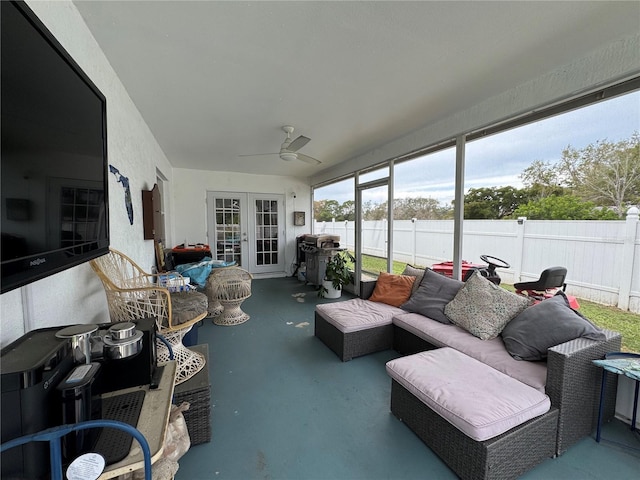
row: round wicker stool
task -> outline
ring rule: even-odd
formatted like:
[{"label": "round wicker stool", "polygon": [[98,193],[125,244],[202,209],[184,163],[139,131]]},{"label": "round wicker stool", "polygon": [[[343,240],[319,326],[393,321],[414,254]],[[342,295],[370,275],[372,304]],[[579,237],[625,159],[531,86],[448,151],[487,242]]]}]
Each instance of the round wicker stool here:
[{"label": "round wicker stool", "polygon": [[215,324],[228,326],[240,324],[248,320],[250,316],[241,310],[240,306],[244,300],[251,296],[251,283],[252,277],[250,273],[239,267],[227,267],[217,269],[209,276],[207,293],[210,299],[209,301],[211,306],[211,299],[216,300],[223,308],[222,314],[212,320]]}]

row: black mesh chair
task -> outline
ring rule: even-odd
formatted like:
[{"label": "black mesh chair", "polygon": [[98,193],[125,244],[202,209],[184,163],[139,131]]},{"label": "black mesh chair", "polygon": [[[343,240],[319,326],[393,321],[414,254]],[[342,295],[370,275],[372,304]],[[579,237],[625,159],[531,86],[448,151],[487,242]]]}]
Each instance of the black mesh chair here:
[{"label": "black mesh chair", "polygon": [[567,269],[563,267],[551,267],[544,270],[537,281],[515,283],[514,287],[517,293],[527,292],[530,296],[543,295],[547,291],[551,289],[555,289],[562,288],[563,291],[567,290],[565,280],[567,272]]}]

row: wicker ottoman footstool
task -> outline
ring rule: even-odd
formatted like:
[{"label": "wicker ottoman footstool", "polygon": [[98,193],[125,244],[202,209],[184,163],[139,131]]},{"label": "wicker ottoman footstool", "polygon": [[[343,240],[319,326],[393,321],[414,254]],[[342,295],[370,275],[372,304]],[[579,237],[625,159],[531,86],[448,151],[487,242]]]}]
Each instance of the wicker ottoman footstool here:
[{"label": "wicker ottoman footstool", "polygon": [[209,378],[209,371],[208,344],[202,344],[190,347],[195,351],[203,355],[206,359],[205,367],[199,372],[188,380],[176,386],[174,392],[174,404],[179,405],[183,402],[188,402],[191,406],[183,413],[192,446],[211,441],[211,386]]},{"label": "wicker ottoman footstool", "polygon": [[386,304],[355,298],[348,300],[317,305],[315,311],[315,336],[336,353],[341,360],[345,362],[359,356],[379,351],[391,349],[393,342],[393,330],[392,319],[394,315],[407,312],[400,309]]},{"label": "wicker ottoman footstool", "polygon": [[546,395],[484,364],[453,349],[447,347],[396,359],[387,363],[387,372],[392,377],[391,412],[403,422],[462,479],[515,479],[534,466],[555,455],[558,410],[550,407],[550,401]]}]

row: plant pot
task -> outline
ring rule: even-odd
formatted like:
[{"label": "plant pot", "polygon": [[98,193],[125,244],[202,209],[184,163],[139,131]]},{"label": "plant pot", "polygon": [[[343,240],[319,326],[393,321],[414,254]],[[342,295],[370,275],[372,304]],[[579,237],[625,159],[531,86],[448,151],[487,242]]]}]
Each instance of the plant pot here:
[{"label": "plant pot", "polygon": [[324,298],[335,299],[340,298],[342,290],[340,289],[335,289],[331,281],[325,281],[327,280],[323,281],[323,287],[327,290],[324,294]]}]

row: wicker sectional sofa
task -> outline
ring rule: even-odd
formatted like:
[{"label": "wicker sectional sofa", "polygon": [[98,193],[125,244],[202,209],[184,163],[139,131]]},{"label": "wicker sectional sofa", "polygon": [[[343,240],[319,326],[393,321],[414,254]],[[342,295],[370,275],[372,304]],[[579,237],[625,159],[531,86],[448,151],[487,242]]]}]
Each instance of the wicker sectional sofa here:
[{"label": "wicker sectional sofa", "polygon": [[[487,341],[480,340],[454,325],[444,325],[429,318],[388,305],[359,298],[328,304],[318,304],[315,314],[315,335],[344,361],[374,352],[391,349],[404,356],[445,347],[454,348],[546,394],[552,405],[549,414],[527,422],[522,426],[486,442],[475,442],[451,428],[444,428],[448,423],[424,405],[394,380],[392,380],[392,412],[402,420],[462,478],[515,478],[542,460],[528,463],[526,456],[534,454],[536,443],[550,443],[542,458],[561,454],[578,441],[592,433],[597,421],[601,374],[591,361],[603,357],[606,352],[619,351],[622,337],[619,333],[605,330],[603,339],[599,341],[577,338],[548,349],[545,361],[533,362],[514,359],[506,350],[500,337]],[[612,418],[615,407],[615,376],[608,376],[607,392],[611,393],[605,400],[605,418]],[[483,457],[477,461],[470,459],[472,468],[462,460],[459,448],[468,448],[468,454]],[[532,432],[542,432],[554,441],[541,442],[530,436]],[[514,458],[524,457],[524,463],[518,466]],[[404,417],[418,415],[412,420]]]}]

